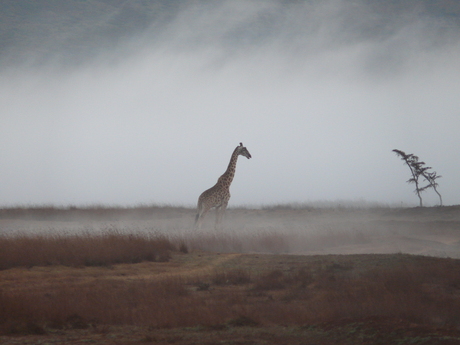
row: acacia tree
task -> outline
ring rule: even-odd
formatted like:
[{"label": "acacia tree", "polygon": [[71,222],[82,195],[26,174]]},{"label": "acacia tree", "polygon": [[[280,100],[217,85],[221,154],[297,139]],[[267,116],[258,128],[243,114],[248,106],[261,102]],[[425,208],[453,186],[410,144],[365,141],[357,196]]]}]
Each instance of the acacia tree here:
[{"label": "acacia tree", "polygon": [[[394,149],[393,151],[404,161],[409,168],[411,172],[412,177],[406,183],[415,183],[415,188],[414,193],[419,197],[420,206],[423,206],[423,202],[422,200],[421,193],[429,188],[433,188],[435,192],[436,192],[440,199],[440,204],[442,207],[442,198],[440,194],[437,189],[438,184],[435,179],[442,177],[435,172],[427,172],[432,167],[425,167],[425,162],[419,161],[419,157],[413,154],[407,154],[400,150]],[[428,184],[424,186],[420,186],[420,177],[422,177]]]},{"label": "acacia tree", "polygon": [[407,182],[408,184],[415,183],[415,189],[414,191],[419,198],[420,206],[423,206],[423,203],[421,195],[422,190],[419,186],[419,180],[420,174],[418,173],[420,170],[420,165],[425,163],[417,161],[419,158],[413,154],[407,154],[400,150],[394,149],[393,151],[404,161],[409,168],[412,176]]},{"label": "acacia tree", "polygon": [[435,192],[438,196],[440,200],[440,206],[442,206],[443,205],[442,198],[441,194],[437,191],[438,184],[435,180],[443,176],[439,175],[437,175],[436,171],[432,172],[428,172],[424,171],[422,174],[424,178],[428,183],[428,186],[426,187],[432,187]]}]

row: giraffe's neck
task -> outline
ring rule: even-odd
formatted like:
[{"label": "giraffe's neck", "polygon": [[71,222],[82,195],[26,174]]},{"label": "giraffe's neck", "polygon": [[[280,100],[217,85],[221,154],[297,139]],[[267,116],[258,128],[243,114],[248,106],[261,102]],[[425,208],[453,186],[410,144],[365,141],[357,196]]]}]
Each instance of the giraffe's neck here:
[{"label": "giraffe's neck", "polygon": [[227,187],[231,187],[230,186],[233,180],[235,173],[238,156],[238,151],[237,153],[238,148],[236,148],[232,154],[230,161],[226,170],[223,175],[219,178],[218,183]]}]

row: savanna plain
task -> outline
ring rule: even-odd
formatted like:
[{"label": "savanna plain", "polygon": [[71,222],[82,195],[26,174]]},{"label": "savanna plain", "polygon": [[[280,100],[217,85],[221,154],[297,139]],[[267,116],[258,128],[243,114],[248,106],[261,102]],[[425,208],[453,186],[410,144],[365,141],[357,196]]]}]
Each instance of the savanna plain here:
[{"label": "savanna plain", "polygon": [[0,344],[342,344],[460,344],[460,206],[412,208],[377,206],[349,207],[338,204],[334,206],[280,205],[255,208],[250,207],[234,208],[227,211],[222,229],[214,230],[212,213],[207,217],[201,230],[193,230],[194,212],[193,208],[164,206],[114,207],[97,206],[83,207],[13,207],[0,209]]}]

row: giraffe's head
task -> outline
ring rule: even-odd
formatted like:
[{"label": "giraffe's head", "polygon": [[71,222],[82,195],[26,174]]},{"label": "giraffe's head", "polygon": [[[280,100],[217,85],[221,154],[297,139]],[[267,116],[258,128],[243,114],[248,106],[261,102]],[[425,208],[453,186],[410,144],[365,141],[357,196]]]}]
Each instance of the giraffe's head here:
[{"label": "giraffe's head", "polygon": [[252,157],[250,153],[249,152],[246,147],[245,148],[241,142],[240,144],[237,148],[238,152],[238,155],[241,155],[249,159]]}]

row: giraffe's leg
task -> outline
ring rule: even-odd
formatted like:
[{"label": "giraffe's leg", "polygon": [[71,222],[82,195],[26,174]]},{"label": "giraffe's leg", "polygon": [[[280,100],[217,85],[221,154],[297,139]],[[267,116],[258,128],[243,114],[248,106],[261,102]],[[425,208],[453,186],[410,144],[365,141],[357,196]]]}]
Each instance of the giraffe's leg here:
[{"label": "giraffe's leg", "polygon": [[202,214],[198,213],[197,214],[195,220],[194,229],[197,230],[201,229],[202,218]]},{"label": "giraffe's leg", "polygon": [[220,223],[220,211],[222,207],[223,206],[220,206],[216,207],[216,213],[215,230],[219,229],[218,228]]},{"label": "giraffe's leg", "polygon": [[215,228],[216,230],[222,227],[222,220],[228,203],[226,202],[216,209],[216,221]]},{"label": "giraffe's leg", "polygon": [[200,218],[200,214],[199,211],[196,215],[195,219],[194,228],[196,230],[200,228],[201,226]]},{"label": "giraffe's leg", "polygon": [[197,230],[201,229],[201,226],[204,218],[206,214],[209,210],[210,209],[201,209],[203,210],[199,210],[195,218],[195,224],[194,229]]}]

